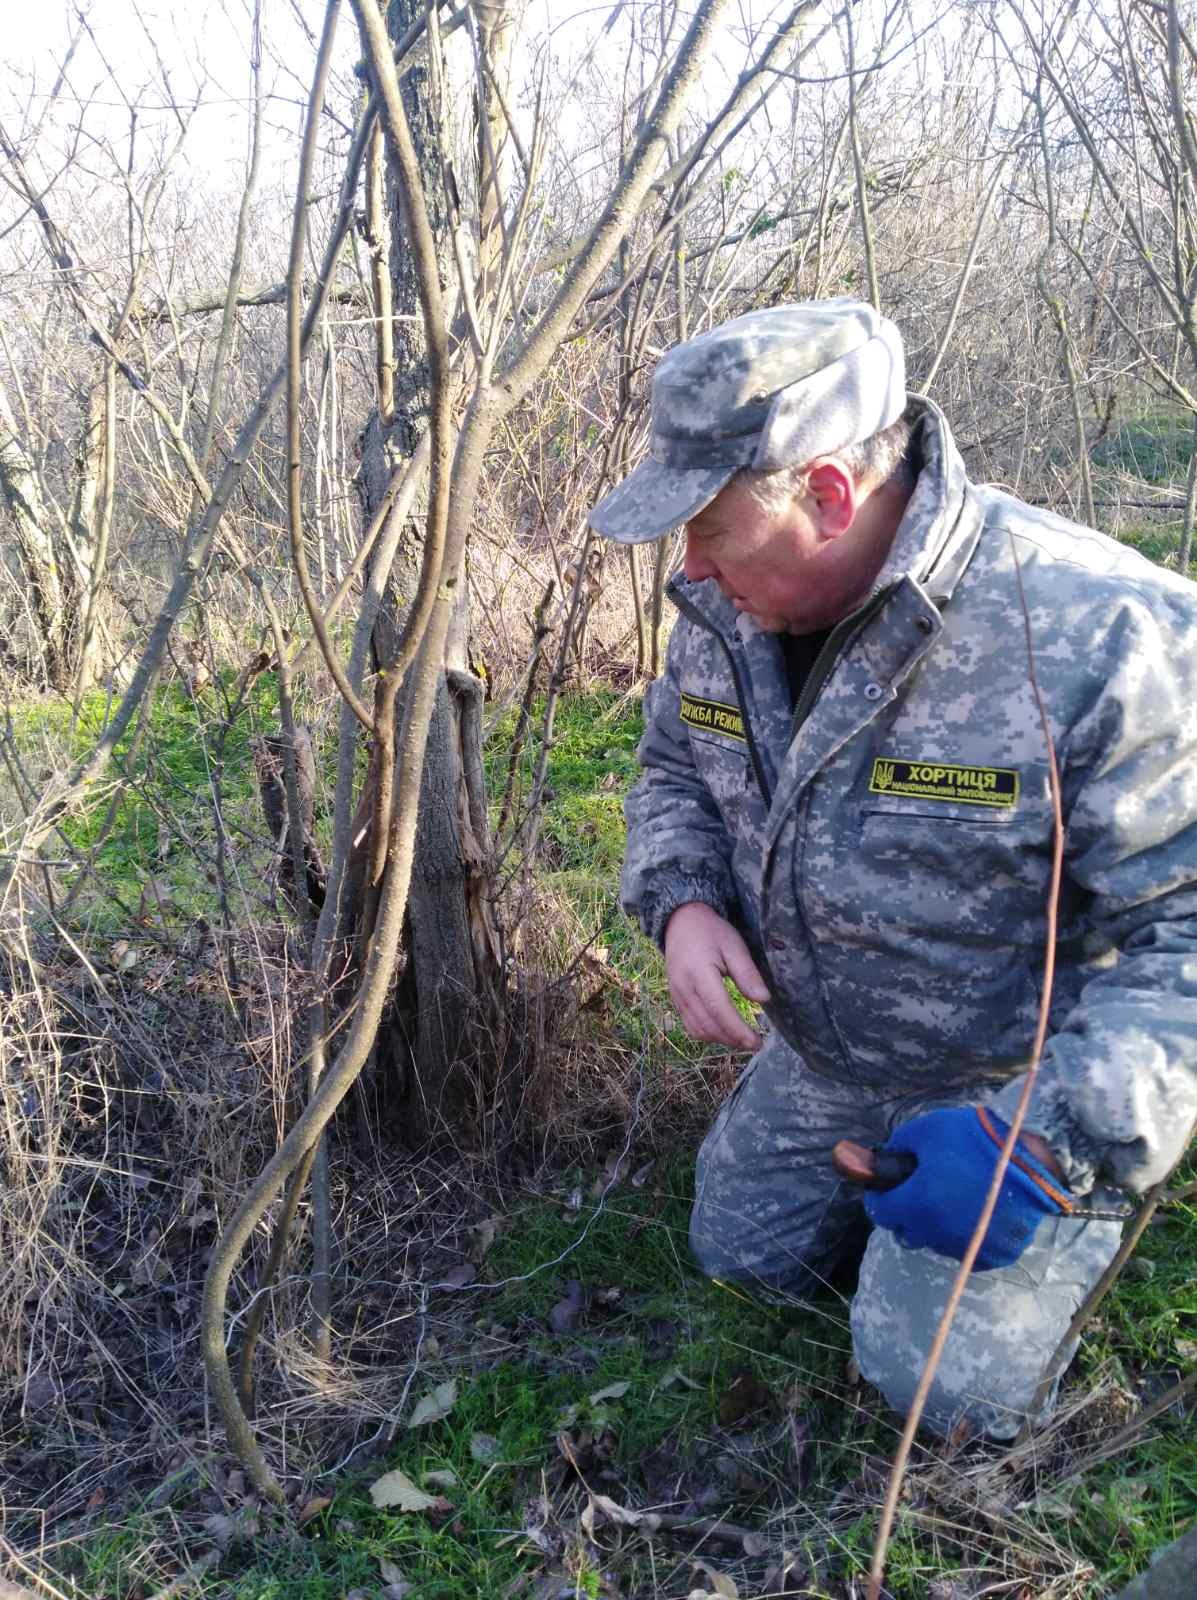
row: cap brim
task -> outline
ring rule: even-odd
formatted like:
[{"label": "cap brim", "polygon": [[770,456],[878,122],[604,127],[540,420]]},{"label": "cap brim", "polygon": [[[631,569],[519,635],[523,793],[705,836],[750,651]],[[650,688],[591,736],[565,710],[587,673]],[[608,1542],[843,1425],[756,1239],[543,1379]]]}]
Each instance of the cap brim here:
[{"label": "cap brim", "polygon": [[593,507],[588,516],[589,524],[603,537],[625,544],[636,544],[656,539],[689,520],[710,503],[740,468],[735,465],[721,465],[699,468],[673,468],[649,458],[642,461],[628,477]]}]

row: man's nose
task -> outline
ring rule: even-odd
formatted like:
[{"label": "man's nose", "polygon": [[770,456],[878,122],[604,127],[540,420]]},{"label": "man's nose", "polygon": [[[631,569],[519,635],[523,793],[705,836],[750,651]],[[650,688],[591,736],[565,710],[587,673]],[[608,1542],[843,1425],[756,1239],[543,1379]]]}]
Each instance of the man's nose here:
[{"label": "man's nose", "polygon": [[687,528],[685,553],[683,567],[685,575],[690,581],[697,582],[717,575],[718,570],[714,563],[700,551],[698,540]]}]

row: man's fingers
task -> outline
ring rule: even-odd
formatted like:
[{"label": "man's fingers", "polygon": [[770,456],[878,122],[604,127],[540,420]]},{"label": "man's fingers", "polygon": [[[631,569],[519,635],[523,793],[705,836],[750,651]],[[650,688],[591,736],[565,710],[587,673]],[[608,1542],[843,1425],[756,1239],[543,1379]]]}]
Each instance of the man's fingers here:
[{"label": "man's fingers", "polygon": [[746,944],[732,930],[733,936],[724,941],[721,952],[727,973],[744,996],[750,1000],[762,1003],[769,1001],[770,995],[763,978],[752,959]]},{"label": "man's fingers", "polygon": [[759,1036],[743,1021],[724,988],[721,974],[715,969],[707,969],[699,976],[691,979],[681,994],[674,997],[687,1032],[696,1039],[725,1044],[731,1048],[754,1049],[759,1043]]}]

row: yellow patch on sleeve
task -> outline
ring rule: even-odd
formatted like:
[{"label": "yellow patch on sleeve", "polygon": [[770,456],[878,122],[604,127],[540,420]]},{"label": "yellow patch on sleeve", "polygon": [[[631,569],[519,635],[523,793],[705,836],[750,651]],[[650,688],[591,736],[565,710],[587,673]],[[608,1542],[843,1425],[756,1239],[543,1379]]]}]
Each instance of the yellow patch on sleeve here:
[{"label": "yellow patch on sleeve", "polygon": [[747,743],[741,712],[738,708],[714,701],[701,699],[683,692],[681,696],[681,719],[687,725],[704,733],[719,734]]}]

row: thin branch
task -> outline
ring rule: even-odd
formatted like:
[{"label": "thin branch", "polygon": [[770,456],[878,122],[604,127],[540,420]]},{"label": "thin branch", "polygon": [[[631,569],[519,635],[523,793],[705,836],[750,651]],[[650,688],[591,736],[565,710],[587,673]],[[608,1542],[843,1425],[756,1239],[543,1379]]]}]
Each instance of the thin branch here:
[{"label": "thin branch", "polygon": [[867,1600],[880,1600],[888,1542],[914,1437],[959,1304],[995,1209],[1013,1150],[1019,1137],[1036,1082],[1049,1025],[1055,973],[1056,945],[1065,837],[1059,772],[1050,722],[1038,680],[1030,617],[1016,546],[1011,533],[1010,546],[1024,626],[1029,682],[1037,707],[1046,746],[1053,818],[1051,867],[1045,918],[1045,945],[1038,1021],[1028,1071],[979,1217],[952,1286],[911,1405],[895,1456],[879,1523],[867,1587]]}]

